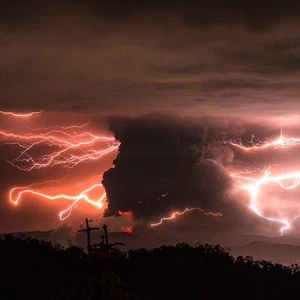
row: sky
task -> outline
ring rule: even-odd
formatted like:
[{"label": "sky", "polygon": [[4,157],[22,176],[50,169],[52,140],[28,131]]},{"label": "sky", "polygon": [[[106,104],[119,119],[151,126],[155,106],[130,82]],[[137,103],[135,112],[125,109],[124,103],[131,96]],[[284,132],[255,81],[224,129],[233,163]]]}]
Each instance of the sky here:
[{"label": "sky", "polygon": [[[46,201],[25,192],[18,207],[9,202],[9,191],[14,187],[41,184],[32,188],[41,192],[51,188],[51,195],[62,193],[72,195],[93,184],[103,184],[108,198],[104,215],[115,228],[148,228],[148,223],[155,222],[175,211],[196,206],[205,212],[222,213],[221,219],[194,210],[176,223],[166,221],[160,230],[202,230],[212,233],[216,231],[279,234],[286,223],[269,220],[273,218],[293,220],[298,216],[297,190],[291,196],[279,195],[269,185],[261,198],[260,217],[256,208],[249,209],[250,194],[237,188],[242,179],[231,176],[238,170],[259,169],[258,179],[269,165],[280,167],[276,174],[298,171],[297,140],[292,150],[282,147],[246,151],[229,142],[240,138],[243,145],[253,146],[250,142],[253,134],[262,141],[275,140],[282,133],[290,138],[299,136],[299,78],[300,66],[299,3],[292,1],[202,1],[196,4],[192,1],[112,1],[7,1],[1,6],[0,25],[0,111],[17,113],[42,112],[29,118],[21,118],[0,113],[0,128],[4,133],[35,134],[43,128],[43,134],[57,128],[74,135],[86,132],[116,139],[119,148],[94,160],[89,160],[74,166],[57,165],[30,171],[21,170],[11,164],[29,144],[15,137],[1,138],[0,156],[1,174],[0,231],[43,230],[55,228],[66,222],[71,224],[80,222],[87,216],[101,221],[104,208],[99,209],[86,203],[75,208],[68,219],[61,221],[57,215],[68,201]],[[37,157],[64,145],[39,140],[41,144],[30,148],[30,156]],[[107,149],[111,144],[99,143],[83,150],[90,154],[96,149]],[[82,128],[64,129],[68,126],[87,124]],[[132,216],[120,215],[120,211],[132,211]],[[53,184],[45,184],[50,180],[58,180]],[[286,180],[297,181],[295,176]]]}]

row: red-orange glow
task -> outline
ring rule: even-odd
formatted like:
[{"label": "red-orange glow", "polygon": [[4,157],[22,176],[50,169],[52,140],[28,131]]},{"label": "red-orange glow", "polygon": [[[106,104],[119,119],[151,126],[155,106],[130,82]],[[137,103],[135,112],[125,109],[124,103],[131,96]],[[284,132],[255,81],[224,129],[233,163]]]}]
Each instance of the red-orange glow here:
[{"label": "red-orange glow", "polygon": [[121,229],[123,232],[130,233],[130,235],[133,231],[133,230],[132,226],[128,226],[130,227],[121,227]]},{"label": "red-orange glow", "polygon": [[[25,133],[13,133],[4,131],[0,131],[0,140],[4,144],[16,146],[20,149],[19,155],[9,163],[20,170],[25,171],[30,171],[35,169],[39,169],[56,166],[71,168],[85,162],[89,162],[97,160],[103,156],[117,151],[120,144],[112,137],[93,134],[91,131],[82,131],[83,127],[88,124],[86,124],[79,126],[62,127],[50,130],[46,128],[41,128]],[[46,146],[46,153],[35,158],[33,153],[35,149],[39,149],[40,146]]]},{"label": "red-orange glow", "polygon": [[132,211],[128,211],[124,212],[120,210],[118,211],[119,215],[122,215],[120,216],[124,215],[128,217],[132,217]]},{"label": "red-orange glow", "polygon": [[153,227],[160,225],[165,221],[174,219],[179,216],[191,211],[196,210],[197,210],[206,215],[212,216],[216,218],[222,217],[222,214],[219,212],[215,213],[211,212],[206,212],[203,210],[197,207],[193,207],[195,208],[187,208],[184,210],[180,212],[181,211],[177,211],[173,213],[172,214],[170,217],[165,217],[161,218],[159,222],[155,223],[153,223],[149,224]]},{"label": "red-orange glow", "polygon": [[[80,125],[41,127],[32,129],[26,128],[26,132],[0,131],[0,143],[19,149],[18,157],[8,162],[21,171],[29,171],[42,169],[56,166],[67,168],[72,168],[80,164],[100,160],[103,156],[117,151],[120,143],[115,140],[113,136],[98,135],[86,129],[87,123]],[[96,209],[104,210],[105,198],[106,196],[105,191],[101,183],[101,178],[96,179],[96,177],[101,177],[100,174],[90,178],[84,182],[75,182],[72,189],[68,188],[70,182],[65,185],[60,189],[56,188],[59,183],[53,186],[53,180],[42,184],[34,183],[26,187],[15,187],[10,190],[9,195],[9,201],[17,206],[20,201],[30,196],[39,199],[45,199],[51,201],[61,201],[64,203],[71,202],[66,208],[60,211],[59,215],[60,221],[68,218],[74,209],[81,203],[86,203]],[[37,187],[43,185],[43,190]]]},{"label": "red-orange glow", "polygon": [[[9,201],[15,205],[18,205],[22,198],[23,198],[27,195],[33,195],[43,199],[46,199],[52,201],[63,200],[67,200],[72,203],[65,209],[60,212],[59,215],[60,220],[64,220],[69,217],[73,210],[79,203],[81,201],[88,203],[93,206],[97,209],[102,209],[104,204],[103,202],[106,196],[105,191],[104,193],[102,184],[93,184],[79,193],[75,195],[60,194],[52,195],[49,193],[33,189],[29,187],[16,187],[11,189],[9,193]],[[92,199],[92,197],[88,194],[95,190],[98,189],[96,199]]]},{"label": "red-orange glow", "polygon": [[42,111],[26,113],[17,113],[6,111],[0,111],[0,114],[5,115],[14,116],[12,117],[21,118],[29,118],[31,117],[40,115],[42,112]]}]

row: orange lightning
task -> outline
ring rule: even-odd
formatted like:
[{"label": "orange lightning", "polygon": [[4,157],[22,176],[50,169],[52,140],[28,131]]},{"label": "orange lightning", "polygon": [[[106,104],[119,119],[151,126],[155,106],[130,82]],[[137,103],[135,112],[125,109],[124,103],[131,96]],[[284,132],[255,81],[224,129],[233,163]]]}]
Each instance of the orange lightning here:
[{"label": "orange lightning", "polygon": [[193,207],[195,208],[187,208],[184,210],[180,212],[179,211],[172,213],[173,214],[169,217],[163,217],[159,222],[155,223],[153,223],[149,224],[153,227],[160,225],[165,221],[169,220],[174,219],[179,216],[191,211],[196,210],[200,211],[201,212],[205,215],[209,215],[217,218],[222,217],[222,214],[219,212],[215,213],[211,212],[206,212],[203,210],[197,207]]},{"label": "orange lightning", "polygon": [[103,208],[103,201],[107,194],[102,192],[96,199],[91,199],[88,194],[88,193],[97,188],[101,188],[104,186],[101,184],[95,184],[84,190],[77,195],[72,196],[64,194],[60,194],[53,196],[49,195],[45,193],[34,190],[27,187],[16,187],[10,190],[9,195],[9,199],[13,204],[18,205],[22,198],[26,195],[34,195],[51,201],[55,201],[60,199],[64,199],[72,202],[70,206],[60,212],[59,215],[60,220],[64,220],[69,217],[73,210],[77,205],[80,201],[84,201],[92,205],[98,209]]},{"label": "orange lightning", "polygon": [[35,116],[39,116],[43,111],[34,112],[26,113],[16,113],[4,111],[0,111],[0,114],[5,115],[14,116],[12,117],[19,118],[29,118]]},{"label": "orange lightning", "polygon": [[[20,149],[19,155],[14,159],[8,162],[15,167],[23,171],[30,171],[35,169],[39,169],[56,166],[71,168],[81,163],[94,161],[99,159],[103,156],[118,150],[120,143],[111,137],[94,134],[88,131],[82,131],[83,127],[88,124],[78,126],[61,127],[58,129],[48,130],[45,128],[40,128],[38,133],[33,131],[28,133],[13,133],[4,131],[0,131],[0,141],[4,144],[17,147]],[[41,149],[47,152],[35,158],[34,158],[32,153],[36,150],[42,151]],[[79,130],[78,133],[75,129]]]}]

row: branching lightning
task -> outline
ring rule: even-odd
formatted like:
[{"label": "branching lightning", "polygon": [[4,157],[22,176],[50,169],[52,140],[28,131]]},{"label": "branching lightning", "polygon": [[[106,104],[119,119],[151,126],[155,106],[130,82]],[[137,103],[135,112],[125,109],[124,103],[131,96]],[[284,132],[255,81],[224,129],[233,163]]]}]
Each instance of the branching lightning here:
[{"label": "branching lightning", "polygon": [[[300,217],[300,215],[289,219],[290,218],[280,218],[268,215],[259,208],[260,201],[259,200],[263,186],[270,184],[274,184],[285,190],[292,190],[296,188],[300,185],[300,172],[282,173],[278,175],[272,175],[271,170],[273,166],[269,166],[263,170],[254,167],[250,167],[244,170],[231,172],[230,176],[236,180],[238,187],[247,191],[250,197],[250,203],[249,208],[258,216],[272,222],[278,223],[281,225],[280,232],[282,234],[291,228],[291,223]],[[289,148],[300,146],[300,138],[288,137],[283,136],[282,131],[280,135],[277,139],[270,141],[262,141],[253,135],[251,139],[247,144],[248,146],[242,145],[241,138],[228,142],[233,146],[238,148],[246,152],[250,152],[271,149],[291,149]],[[269,201],[271,207],[276,204]],[[240,184],[242,180],[244,184]],[[289,180],[289,184],[285,183]]]},{"label": "branching lightning", "polygon": [[[267,184],[276,184],[281,188],[287,190],[292,190],[299,186],[300,182],[300,172],[295,172],[284,174],[272,176],[270,168],[265,171],[263,176],[259,178],[254,177],[256,176],[251,176],[251,172],[238,172],[231,174],[231,177],[237,179],[242,180],[248,182],[247,184],[238,184],[238,187],[245,190],[249,192],[250,198],[250,203],[249,208],[257,215],[269,221],[275,222],[281,224],[280,232],[282,234],[289,229],[291,229],[291,223],[300,217],[300,215],[295,217],[291,219],[284,218],[284,219],[265,215],[259,208],[259,195],[263,186]],[[287,184],[286,181],[291,181],[291,183]],[[270,200],[270,206],[272,203]]]},{"label": "branching lightning", "polygon": [[[0,131],[0,140],[3,144],[18,147],[19,151],[19,155],[14,159],[8,162],[15,167],[23,171],[31,171],[35,169],[39,169],[56,166],[72,168],[81,163],[94,161],[99,159],[103,156],[117,151],[120,143],[115,140],[114,137],[110,137],[94,134],[88,131],[81,131],[86,124],[79,126],[61,127],[58,129],[47,130],[47,128],[41,128],[37,131],[33,131],[29,133],[13,133],[4,131]],[[33,153],[42,152],[43,150],[47,152],[37,157],[34,157]],[[77,133],[76,129],[80,131]]]},{"label": "branching lightning", "polygon": [[[48,168],[56,166],[67,168],[72,168],[80,164],[98,160],[102,158],[103,156],[117,151],[120,143],[116,141],[113,137],[95,134],[85,129],[88,123],[81,125],[43,127],[32,129],[26,129],[26,132],[22,132],[0,131],[0,144],[19,149],[19,153],[14,159],[7,161],[14,167],[22,171],[29,171]],[[10,190],[9,195],[9,200],[12,204],[17,205],[24,199],[29,196],[52,201],[56,201],[60,200],[72,203],[59,213],[60,220],[64,220],[69,217],[73,209],[77,207],[80,202],[88,203],[97,209],[103,209],[106,193],[101,183],[94,178],[101,175],[96,175],[91,178],[85,183],[76,184],[76,189],[80,186],[84,186],[81,191],[76,194],[62,193],[56,189],[47,187],[42,189],[38,188],[39,185],[48,186],[54,180],[43,183],[35,183],[25,187],[15,187]],[[39,114],[40,112],[25,114],[17,114],[1,112],[7,114],[11,114],[15,117],[25,118]]]},{"label": "branching lightning", "polygon": [[289,148],[293,147],[300,146],[300,138],[288,137],[284,137],[282,133],[282,131],[280,135],[276,140],[270,142],[266,141],[268,140],[262,141],[258,138],[256,136],[252,135],[251,139],[248,143],[247,142],[248,146],[243,145],[241,138],[229,141],[229,143],[233,146],[238,148],[244,151],[256,151],[265,149],[270,148],[276,149],[279,148]]},{"label": "branching lightning", "polygon": [[171,214],[171,216],[167,217],[165,217],[161,218],[159,222],[155,223],[153,223],[149,224],[153,227],[161,225],[164,221],[175,219],[179,216],[191,211],[197,210],[206,215],[212,216],[216,218],[222,217],[222,214],[219,212],[216,213],[212,212],[206,212],[203,210],[197,207],[192,207],[194,208],[186,208],[185,210],[181,211],[177,211]]}]

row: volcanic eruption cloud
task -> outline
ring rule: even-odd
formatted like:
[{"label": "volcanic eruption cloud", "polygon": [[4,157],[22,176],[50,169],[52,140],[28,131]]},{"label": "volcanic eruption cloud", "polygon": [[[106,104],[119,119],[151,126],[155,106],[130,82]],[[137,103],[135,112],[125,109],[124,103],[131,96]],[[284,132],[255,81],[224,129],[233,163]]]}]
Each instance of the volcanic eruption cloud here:
[{"label": "volcanic eruption cloud", "polygon": [[[15,211],[8,211],[10,215],[25,223],[34,213],[36,221],[55,222],[58,226],[61,221],[71,224],[86,217],[95,218],[105,218],[127,233],[139,228],[150,230],[191,230],[209,233],[250,233],[280,235],[290,234],[297,231],[300,218],[299,190],[300,182],[300,136],[295,135],[296,128],[289,126],[279,127],[275,121],[254,122],[231,117],[210,117],[190,118],[168,114],[151,114],[132,117],[108,117],[106,125],[109,129],[100,129],[94,119],[83,123],[73,123],[60,125],[50,122],[45,111],[32,114],[3,113],[0,133],[2,178],[2,195]],[[11,126],[16,118],[19,126]]]},{"label": "volcanic eruption cloud", "polygon": [[221,231],[228,230],[280,235],[293,232],[296,228],[300,214],[299,196],[300,170],[297,160],[300,143],[300,139],[291,135],[292,130],[283,131],[271,123],[263,126],[239,120],[202,118],[201,120],[191,120],[154,115],[137,118],[114,118],[109,121],[110,129],[120,143],[119,153],[114,162],[114,167],[104,173],[103,182],[107,195],[108,206],[104,216],[117,215],[119,211],[132,211],[134,218],[146,220],[151,226],[169,226],[178,223],[184,225],[189,219],[189,226],[203,228]]},{"label": "volcanic eruption cloud", "polygon": [[103,182],[108,198],[108,207],[105,216],[115,215],[118,211],[132,211],[135,217],[150,220],[167,215],[174,211],[181,211],[188,207],[200,207],[205,210],[218,207],[220,196],[230,188],[230,179],[223,168],[214,160],[209,158],[201,160],[201,156],[205,153],[205,134],[202,127],[195,124],[181,122],[161,117],[147,117],[138,119],[110,120],[111,129],[115,134],[116,139],[121,143],[118,156],[114,162],[115,167],[105,172]]}]

